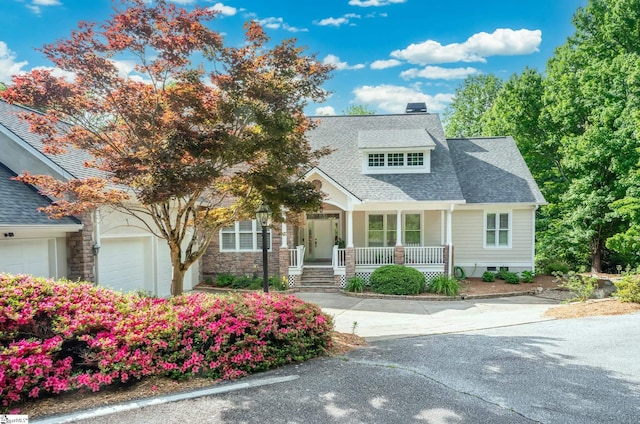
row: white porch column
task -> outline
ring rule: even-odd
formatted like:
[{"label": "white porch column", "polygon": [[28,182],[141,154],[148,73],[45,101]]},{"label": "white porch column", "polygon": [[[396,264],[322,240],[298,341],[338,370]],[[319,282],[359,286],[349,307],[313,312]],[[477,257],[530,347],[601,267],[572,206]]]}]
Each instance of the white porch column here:
[{"label": "white porch column", "polygon": [[452,256],[452,213],[453,205],[447,211],[446,234],[446,243],[448,247],[448,277],[451,277],[453,275]]},{"label": "white porch column", "polygon": [[348,210],[346,211],[347,215],[347,234],[346,247],[348,248],[352,248],[354,247],[353,240],[353,212],[352,210]]},{"label": "white porch column", "polygon": [[286,222],[283,222],[282,225],[281,236],[282,234],[282,248],[288,248],[287,231],[287,227]]},{"label": "white porch column", "polygon": [[395,246],[402,246],[402,242],[401,238],[402,232],[402,211],[397,209],[396,214],[396,228],[397,226],[396,235],[396,242]]}]

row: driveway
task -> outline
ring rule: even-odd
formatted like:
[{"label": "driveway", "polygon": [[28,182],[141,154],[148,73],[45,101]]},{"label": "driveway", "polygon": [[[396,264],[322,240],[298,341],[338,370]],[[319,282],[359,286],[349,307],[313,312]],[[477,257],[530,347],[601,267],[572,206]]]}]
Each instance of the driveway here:
[{"label": "driveway", "polygon": [[334,323],[336,331],[349,333],[353,332],[369,341],[421,335],[440,334],[515,325],[548,320],[542,316],[546,310],[557,305],[559,301],[532,296],[518,296],[498,298],[451,301],[430,301],[381,299],[362,297],[351,297],[336,293],[297,293],[296,296],[308,302],[315,303],[334,318]]},{"label": "driveway", "polygon": [[636,423],[640,420],[640,363],[637,359],[640,346],[640,314],[621,316],[549,321],[482,330],[374,341],[368,347],[354,351],[340,358],[322,358],[264,373],[236,382],[217,386],[217,394],[123,412],[102,417],[94,417],[78,422],[103,423],[374,423]]}]

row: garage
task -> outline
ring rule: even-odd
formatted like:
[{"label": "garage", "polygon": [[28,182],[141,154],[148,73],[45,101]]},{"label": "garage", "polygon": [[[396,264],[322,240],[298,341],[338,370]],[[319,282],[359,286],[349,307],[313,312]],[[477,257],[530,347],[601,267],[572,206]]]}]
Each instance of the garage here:
[{"label": "garage", "polygon": [[56,263],[55,256],[55,243],[53,239],[33,239],[29,240],[0,240],[0,272],[14,274],[31,274],[35,276],[50,277],[56,277],[56,271],[52,265]]},{"label": "garage", "polygon": [[138,291],[153,292],[151,265],[151,237],[122,237],[118,238],[102,238],[101,246],[97,260],[98,264],[98,284],[111,289],[124,292]]}]

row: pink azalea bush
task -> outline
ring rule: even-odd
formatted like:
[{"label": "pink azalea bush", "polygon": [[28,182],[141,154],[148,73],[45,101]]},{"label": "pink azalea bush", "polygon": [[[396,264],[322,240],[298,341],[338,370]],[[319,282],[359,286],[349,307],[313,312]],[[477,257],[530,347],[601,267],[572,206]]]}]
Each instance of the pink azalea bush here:
[{"label": "pink azalea bush", "polygon": [[198,375],[219,379],[231,379],[293,362],[302,361],[324,354],[331,343],[332,320],[317,307],[290,296],[255,293],[220,297],[199,293],[164,299],[115,292],[88,284],[49,280],[23,275],[0,274],[0,412],[5,411],[13,404],[33,398],[80,389],[98,391],[103,387],[149,376],[166,376],[177,379]]}]

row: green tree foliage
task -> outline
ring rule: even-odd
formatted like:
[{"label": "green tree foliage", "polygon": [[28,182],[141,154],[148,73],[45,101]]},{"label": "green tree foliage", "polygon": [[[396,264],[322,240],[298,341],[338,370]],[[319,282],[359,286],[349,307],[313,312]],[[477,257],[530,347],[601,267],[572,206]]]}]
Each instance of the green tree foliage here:
[{"label": "green tree foliage", "polygon": [[341,112],[345,115],[373,115],[376,113],[374,109],[370,109],[368,105],[351,105],[346,109]]},{"label": "green tree foliage", "polygon": [[617,205],[621,203],[629,204],[627,197],[637,192],[640,186],[637,174],[639,141],[637,133],[640,114],[638,101],[640,94],[640,0],[591,0],[586,7],[578,10],[573,20],[577,32],[560,47],[548,64],[545,85],[543,124],[549,133],[549,141],[558,147],[562,155],[561,166],[569,182],[566,191],[561,197],[558,207],[560,211],[555,227],[556,252],[564,250],[575,257],[564,257],[574,261],[588,260],[593,271],[602,271],[606,240],[625,232],[630,226],[629,219]]},{"label": "green tree foliage", "polygon": [[502,80],[491,74],[485,75],[474,75],[467,77],[459,88],[455,92],[455,97],[453,101],[444,112],[445,130],[446,136],[450,138],[479,136],[483,134],[483,126],[482,119],[485,113],[491,108],[496,97],[502,86]]}]

